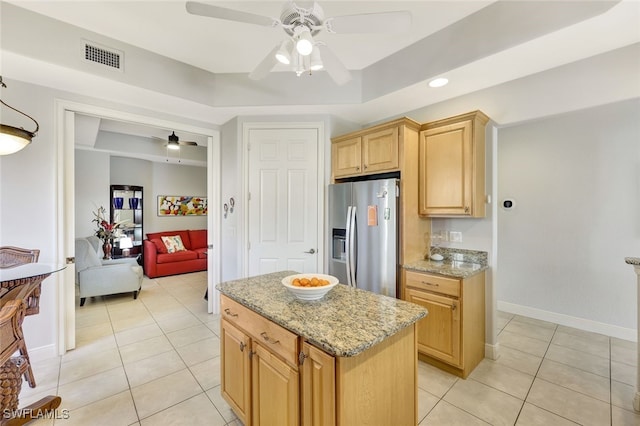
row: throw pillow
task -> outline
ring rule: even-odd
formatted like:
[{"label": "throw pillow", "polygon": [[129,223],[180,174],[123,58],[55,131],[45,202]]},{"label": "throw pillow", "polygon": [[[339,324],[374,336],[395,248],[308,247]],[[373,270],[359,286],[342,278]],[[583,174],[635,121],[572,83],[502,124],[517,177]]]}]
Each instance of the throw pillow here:
[{"label": "throw pillow", "polygon": [[155,246],[156,248],[157,253],[164,254],[168,253],[167,248],[163,242],[160,238],[155,238],[150,240]]},{"label": "throw pillow", "polygon": [[162,241],[166,247],[168,253],[174,253],[180,251],[187,251],[183,244],[181,237],[178,235],[173,236],[161,236]]}]

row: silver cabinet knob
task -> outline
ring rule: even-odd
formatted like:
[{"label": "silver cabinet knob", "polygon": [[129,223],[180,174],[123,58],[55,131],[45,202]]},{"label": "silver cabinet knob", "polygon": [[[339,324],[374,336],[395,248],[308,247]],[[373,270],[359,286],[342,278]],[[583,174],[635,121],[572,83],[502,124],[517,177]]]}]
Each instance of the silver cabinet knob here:
[{"label": "silver cabinet knob", "polygon": [[308,251],[304,251],[306,252],[304,253],[313,254],[316,252],[314,248],[312,248]]}]

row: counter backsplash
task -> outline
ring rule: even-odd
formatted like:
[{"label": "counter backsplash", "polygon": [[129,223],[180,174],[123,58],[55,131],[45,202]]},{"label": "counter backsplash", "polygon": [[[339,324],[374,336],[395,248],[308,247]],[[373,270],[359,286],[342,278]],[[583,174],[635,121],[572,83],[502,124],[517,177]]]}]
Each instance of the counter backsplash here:
[{"label": "counter backsplash", "polygon": [[[439,254],[443,256],[443,262],[453,261],[453,260],[466,262],[479,264],[484,266],[488,266],[488,253],[484,251],[480,251],[454,248],[438,247],[430,247],[430,255]],[[462,258],[458,257],[462,255]]]}]

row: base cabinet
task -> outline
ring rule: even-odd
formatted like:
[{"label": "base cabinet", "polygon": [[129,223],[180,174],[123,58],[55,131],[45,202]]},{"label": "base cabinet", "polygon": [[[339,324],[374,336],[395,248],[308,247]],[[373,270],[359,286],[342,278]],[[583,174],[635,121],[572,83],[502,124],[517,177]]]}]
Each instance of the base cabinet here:
[{"label": "base cabinet", "polygon": [[251,416],[251,365],[249,352],[251,347],[249,336],[228,322],[223,320],[221,322],[221,356],[222,364],[221,373],[221,391],[224,398],[229,404],[243,424],[247,425],[248,420]]},{"label": "base cabinet", "polygon": [[304,360],[302,366],[301,398],[302,416],[302,426],[319,426],[334,425],[336,417],[335,396],[335,358],[305,342],[302,349]]},{"label": "base cabinet", "polygon": [[406,300],[424,307],[428,310],[429,315],[418,322],[418,350],[422,353],[442,360],[454,366],[461,367],[459,301],[451,298],[416,289],[408,289]]},{"label": "base cabinet", "polygon": [[417,357],[415,323],[361,353],[351,357],[336,357],[313,346],[298,335],[293,343],[288,336],[292,333],[223,295],[221,299],[222,314],[221,325],[221,394],[245,426],[287,426],[382,425],[415,426],[417,422]]},{"label": "base cabinet", "polygon": [[403,270],[402,282],[404,289],[404,299],[422,306],[428,310],[429,314],[417,323],[417,337],[418,351],[424,361],[464,378],[471,372],[484,357],[485,347],[485,279],[484,271],[468,278],[460,279],[413,271]]},{"label": "base cabinet", "polygon": [[266,348],[253,341],[252,352],[252,424],[258,426],[268,426],[272,425],[293,426],[299,424],[299,378],[297,369],[289,366]]}]

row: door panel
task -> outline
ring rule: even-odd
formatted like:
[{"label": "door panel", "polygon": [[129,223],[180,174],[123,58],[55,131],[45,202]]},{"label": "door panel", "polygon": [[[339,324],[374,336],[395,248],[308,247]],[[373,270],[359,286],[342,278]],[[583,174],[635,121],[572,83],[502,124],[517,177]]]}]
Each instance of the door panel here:
[{"label": "door panel", "polygon": [[250,198],[248,209],[249,223],[248,232],[249,240],[248,273],[254,275],[288,269],[304,273],[318,272],[321,268],[318,264],[318,231],[319,227],[318,184],[318,129],[250,129],[249,134],[249,169],[248,173]]},{"label": "door panel", "polygon": [[357,244],[356,287],[396,298],[397,290],[396,278],[397,272],[397,237],[396,216],[397,210],[396,183],[395,179],[360,182],[353,183],[353,204],[356,208],[356,238]]}]

